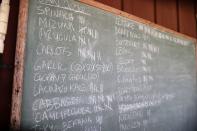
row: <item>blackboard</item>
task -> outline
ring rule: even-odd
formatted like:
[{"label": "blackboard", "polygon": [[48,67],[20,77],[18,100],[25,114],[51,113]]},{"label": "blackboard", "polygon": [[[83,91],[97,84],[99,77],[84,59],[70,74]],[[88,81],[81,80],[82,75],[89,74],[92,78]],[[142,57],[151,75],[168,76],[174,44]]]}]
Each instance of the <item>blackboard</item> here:
[{"label": "blackboard", "polygon": [[195,49],[196,40],[135,17],[93,1],[85,0],[80,1],[68,0],[22,0],[21,3],[16,60],[11,123],[12,129],[43,131],[49,130],[58,131],[162,131],[197,131],[197,112],[196,53]]}]

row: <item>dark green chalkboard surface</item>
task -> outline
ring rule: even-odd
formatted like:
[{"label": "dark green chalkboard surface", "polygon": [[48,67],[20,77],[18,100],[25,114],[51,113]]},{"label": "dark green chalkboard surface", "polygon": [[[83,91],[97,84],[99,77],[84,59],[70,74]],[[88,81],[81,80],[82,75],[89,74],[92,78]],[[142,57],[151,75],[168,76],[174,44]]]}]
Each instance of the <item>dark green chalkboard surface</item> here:
[{"label": "dark green chalkboard surface", "polygon": [[155,26],[121,16],[77,1],[69,0],[29,0],[27,29],[25,45],[22,92],[20,116],[20,129],[24,130],[55,131],[197,131],[197,103],[196,70],[195,41],[187,37],[170,32],[161,30]]}]

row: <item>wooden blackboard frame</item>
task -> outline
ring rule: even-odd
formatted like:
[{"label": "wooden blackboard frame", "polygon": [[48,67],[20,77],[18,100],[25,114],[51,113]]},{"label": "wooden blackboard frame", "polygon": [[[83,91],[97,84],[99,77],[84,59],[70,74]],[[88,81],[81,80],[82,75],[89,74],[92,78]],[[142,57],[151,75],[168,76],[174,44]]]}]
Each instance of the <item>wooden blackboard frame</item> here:
[{"label": "wooden blackboard frame", "polygon": [[[15,59],[15,67],[13,83],[12,100],[11,114],[10,125],[10,129],[15,131],[20,130],[21,114],[22,92],[23,94],[23,78],[25,51],[26,42],[27,28],[28,14],[29,0],[20,0],[19,17],[18,25],[17,38],[16,52]],[[122,16],[135,21],[145,24],[162,31],[171,33],[175,35],[183,37],[192,41],[195,43],[196,51],[196,62],[197,60],[197,41],[196,39],[164,27],[153,23],[147,20],[138,17],[119,10],[100,3],[93,0],[78,0],[78,1],[94,7],[98,8],[117,15]]]}]

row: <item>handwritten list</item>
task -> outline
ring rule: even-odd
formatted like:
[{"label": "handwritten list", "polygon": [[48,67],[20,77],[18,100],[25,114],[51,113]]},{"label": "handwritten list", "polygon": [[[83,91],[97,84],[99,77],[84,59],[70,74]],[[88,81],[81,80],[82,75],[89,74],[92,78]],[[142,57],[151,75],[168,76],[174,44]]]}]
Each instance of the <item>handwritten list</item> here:
[{"label": "handwritten list", "polygon": [[[129,131],[134,130],[139,131],[158,130],[156,125],[163,121],[166,125],[171,116],[164,116],[169,114],[176,118],[182,118],[181,114],[176,115],[176,109],[185,110],[194,106],[194,102],[185,106],[184,102],[181,97],[185,93],[185,82],[194,83],[195,74],[192,70],[195,66],[194,62],[187,63],[183,63],[181,69],[177,68],[169,69],[176,66],[181,61],[188,60],[188,57],[178,57],[177,54],[182,55],[184,48],[189,51],[193,50],[192,44],[181,38],[175,37],[147,26],[125,18],[108,14],[103,11],[69,0],[31,0],[29,24],[28,33],[32,35],[27,43],[27,53],[25,74],[24,89],[23,101],[24,105],[22,113],[22,117],[23,128],[33,130],[78,131],[107,131],[111,130],[120,131]],[[188,87],[188,92],[195,90],[195,85]],[[186,100],[190,101],[196,99],[190,95]],[[189,58],[195,60],[192,53]],[[177,123],[181,123],[184,119],[180,119]],[[187,67],[193,67],[190,71]],[[178,53],[173,55],[174,51]],[[176,92],[177,88],[180,92]],[[178,77],[183,75],[183,78]]]}]

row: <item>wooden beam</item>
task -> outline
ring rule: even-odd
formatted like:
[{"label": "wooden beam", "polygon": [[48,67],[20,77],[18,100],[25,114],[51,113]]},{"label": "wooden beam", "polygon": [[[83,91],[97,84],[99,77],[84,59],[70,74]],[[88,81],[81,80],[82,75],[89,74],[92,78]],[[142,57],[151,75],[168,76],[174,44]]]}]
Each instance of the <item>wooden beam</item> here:
[{"label": "wooden beam", "polygon": [[17,42],[16,49],[15,64],[15,68],[13,84],[12,98],[12,102],[11,119],[11,130],[18,131],[20,130],[21,114],[21,103],[22,99],[23,83],[23,77],[24,61],[25,47],[26,37],[27,27],[28,9],[28,1],[30,0],[20,0],[19,20],[18,27]]}]

